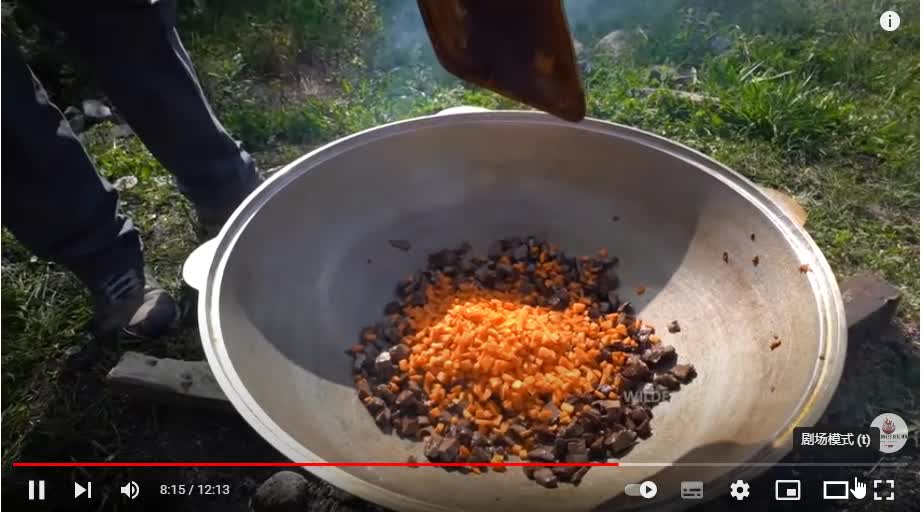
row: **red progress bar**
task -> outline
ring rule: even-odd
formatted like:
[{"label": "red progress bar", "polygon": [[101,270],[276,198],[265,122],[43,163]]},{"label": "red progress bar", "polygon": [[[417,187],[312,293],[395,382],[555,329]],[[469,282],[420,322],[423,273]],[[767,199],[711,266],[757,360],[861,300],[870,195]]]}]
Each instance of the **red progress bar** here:
[{"label": "red progress bar", "polygon": [[574,466],[603,467],[617,467],[620,463],[544,463],[522,462],[489,463],[457,462],[453,463],[407,462],[14,462],[12,467],[570,467]]}]

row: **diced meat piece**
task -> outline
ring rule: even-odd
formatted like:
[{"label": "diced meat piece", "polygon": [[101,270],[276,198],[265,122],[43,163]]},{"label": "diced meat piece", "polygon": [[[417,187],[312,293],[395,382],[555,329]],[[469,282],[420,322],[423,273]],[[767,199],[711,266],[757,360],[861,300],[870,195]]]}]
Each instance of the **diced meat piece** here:
[{"label": "diced meat piece", "polygon": [[640,358],[635,355],[631,355],[622,369],[621,374],[626,378],[633,380],[644,380],[649,377],[650,373],[649,369],[645,363]]},{"label": "diced meat piece", "polygon": [[609,434],[605,441],[605,445],[607,446],[611,455],[616,456],[635,443],[637,436],[635,432],[626,429]]},{"label": "diced meat piece", "polygon": [[552,472],[557,476],[558,480],[566,482],[569,482],[574,474],[579,470],[579,466],[556,466],[552,468]]},{"label": "diced meat piece", "polygon": [[428,262],[430,266],[437,269],[457,265],[459,261],[459,255],[457,251],[447,249],[439,251],[428,256]]},{"label": "diced meat piece", "polygon": [[398,429],[401,435],[405,437],[414,437],[419,430],[419,426],[418,421],[416,417],[402,417],[400,421]]},{"label": "diced meat piece", "polygon": [[405,359],[410,355],[411,351],[409,346],[401,343],[390,348],[388,351],[390,358],[391,363],[396,364]]},{"label": "diced meat piece", "polygon": [[558,481],[557,477],[551,469],[544,467],[535,469],[533,476],[536,482],[540,485],[546,488],[556,488],[558,485]]},{"label": "diced meat piece", "polygon": [[388,378],[396,373],[397,368],[392,361],[391,354],[386,351],[380,353],[375,359],[375,370],[378,375],[385,378]]},{"label": "diced meat piece", "polygon": [[528,459],[533,461],[554,462],[556,459],[553,449],[543,446],[532,450],[528,452]]},{"label": "diced meat piece", "polygon": [[579,486],[584,477],[589,471],[591,468],[588,466],[582,466],[584,467],[579,467],[577,471],[573,475],[569,481],[575,486]]},{"label": "diced meat piece", "polygon": [[364,400],[372,395],[371,389],[367,379],[360,378],[355,381],[355,386],[358,392],[359,399],[364,401]]},{"label": "diced meat piece", "polygon": [[414,409],[417,403],[417,399],[413,392],[407,389],[405,389],[398,394],[395,399],[395,404],[402,409],[409,410]]},{"label": "diced meat piece", "polygon": [[645,350],[641,356],[642,361],[649,365],[657,365],[661,363],[669,362],[675,358],[676,353],[674,347],[670,345],[656,345]]},{"label": "diced meat piece", "polygon": [[437,450],[439,462],[454,462],[457,458],[460,447],[460,443],[456,438],[444,437],[439,444]]},{"label": "diced meat piece", "polygon": [[680,364],[673,367],[672,372],[678,380],[682,383],[687,383],[693,379],[697,374],[697,373],[693,365],[686,365]]},{"label": "diced meat piece", "polygon": [[436,462],[440,461],[439,455],[440,453],[438,449],[442,441],[442,437],[436,433],[428,437],[424,445],[424,456],[431,461]]},{"label": "diced meat piece", "polygon": [[374,395],[383,399],[386,403],[390,404],[394,403],[395,397],[394,393],[389,389],[387,385],[383,384],[380,384],[374,388]]},{"label": "diced meat piece", "polygon": [[659,373],[654,376],[653,382],[658,385],[660,385],[671,391],[678,390],[680,387],[680,383],[677,378],[673,374],[669,373]]},{"label": "diced meat piece", "polygon": [[375,396],[369,396],[363,401],[365,405],[368,410],[372,415],[376,415],[380,410],[387,408],[387,404],[382,398]]}]

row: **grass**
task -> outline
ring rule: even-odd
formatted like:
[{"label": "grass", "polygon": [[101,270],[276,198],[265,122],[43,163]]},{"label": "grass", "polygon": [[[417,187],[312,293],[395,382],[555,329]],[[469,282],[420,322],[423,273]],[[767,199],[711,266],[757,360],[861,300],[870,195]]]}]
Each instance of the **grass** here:
[{"label": "grass", "polygon": [[[912,332],[919,322],[919,4],[907,1],[768,0],[752,4],[727,0],[667,0],[650,7],[648,2],[567,2],[575,35],[583,44],[589,115],[649,130],[694,147],[759,183],[793,194],[809,211],[807,227],[840,277],[863,271],[877,272],[905,292],[899,315]],[[459,83],[437,67],[409,0],[296,0],[258,3],[239,0],[224,4],[186,3],[181,29],[207,92],[224,123],[254,154],[263,169],[283,164],[310,148],[361,129],[462,104],[518,109],[513,102]],[[5,232],[3,236],[3,461],[14,459],[24,438],[38,431],[53,437],[63,426],[47,421],[46,405],[68,348],[86,344],[83,326],[90,315],[81,289],[71,277],[53,264],[36,261]],[[194,242],[187,206],[169,182],[169,175],[134,138],[115,139],[103,125],[88,135],[88,146],[102,173],[111,179],[132,175],[139,183],[121,196],[146,238],[148,260],[171,291],[180,292],[179,267]],[[616,57],[593,50],[593,43],[614,28],[630,32],[632,44]],[[877,16],[889,7],[900,13],[904,25],[889,34],[877,28]],[[694,67],[699,81],[690,84],[650,75],[653,65],[683,74]],[[59,100],[79,86],[50,77]],[[176,339],[165,350],[182,355],[191,349]],[[29,53],[39,61],[56,49],[36,47]],[[912,367],[918,376],[918,338],[914,338]],[[917,387],[907,408],[918,418]],[[703,101],[673,93],[678,90],[703,96]]]},{"label": "grass", "polygon": [[[856,15],[869,9],[849,2],[838,18],[823,14],[816,23],[835,28],[799,27],[800,32],[746,32],[738,25],[729,25],[717,14],[691,10],[663,27],[658,17],[637,41],[630,55],[613,61],[600,54],[590,56],[591,70],[584,76],[591,116],[637,126],[678,140],[719,159],[754,180],[795,195],[809,208],[809,229],[841,276],[864,270],[879,272],[906,292],[902,315],[916,322],[919,308],[918,239],[918,25],[913,14],[919,7],[905,1],[894,7],[907,14],[902,28],[897,33],[885,33],[863,19],[860,27]],[[516,107],[513,103],[447,79],[423,61],[376,75],[373,71],[343,82],[336,97],[285,104],[271,110],[252,104],[225,110],[224,118],[230,128],[250,147],[264,150],[280,143],[314,145],[368,127],[461,104],[500,108]],[[665,90],[677,85],[650,79],[649,66],[663,64],[680,69],[695,66],[701,81],[688,89],[716,99],[700,103],[677,97]],[[719,54],[708,43],[716,37],[726,38],[731,48]],[[730,13],[759,27],[747,11]],[[647,96],[637,93],[651,87],[662,91]]]}]

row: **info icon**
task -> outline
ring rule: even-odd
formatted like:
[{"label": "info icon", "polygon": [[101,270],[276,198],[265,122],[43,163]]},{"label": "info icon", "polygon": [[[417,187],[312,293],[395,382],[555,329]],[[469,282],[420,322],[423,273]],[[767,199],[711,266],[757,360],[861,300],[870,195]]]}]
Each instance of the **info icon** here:
[{"label": "info icon", "polygon": [[900,25],[900,17],[896,12],[892,11],[886,11],[881,15],[880,20],[880,25],[883,30],[888,31],[894,31],[898,29]]}]

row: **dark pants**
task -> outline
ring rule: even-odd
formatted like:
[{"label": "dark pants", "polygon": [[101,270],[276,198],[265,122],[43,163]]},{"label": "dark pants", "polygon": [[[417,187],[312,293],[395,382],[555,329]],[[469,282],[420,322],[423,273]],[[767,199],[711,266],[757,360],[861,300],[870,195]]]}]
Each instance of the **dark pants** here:
[{"label": "dark pants", "polygon": [[[253,188],[256,178],[253,161],[229,135],[211,111],[175,29],[175,7],[172,2],[150,5],[128,2],[92,3],[72,2],[80,7],[57,13],[62,27],[74,40],[82,57],[91,64],[109,99],[155,157],[174,175],[181,192],[199,208],[230,212]],[[4,225],[37,255],[66,266],[91,288],[96,288],[109,277],[132,268],[143,268],[140,238],[131,221],[118,210],[117,194],[109,183],[99,175],[61,112],[55,107],[13,43],[4,37],[2,48],[3,88],[2,142],[3,158],[2,216]]]}]

